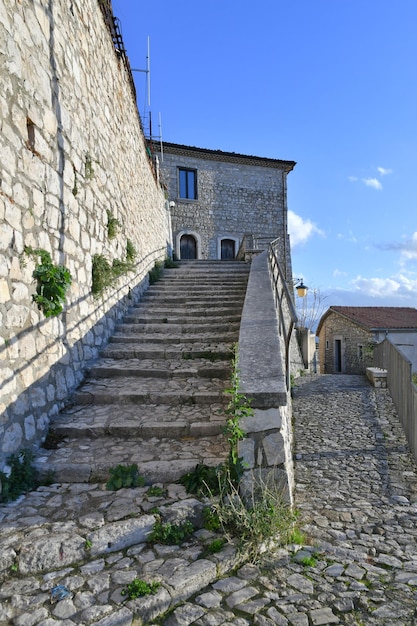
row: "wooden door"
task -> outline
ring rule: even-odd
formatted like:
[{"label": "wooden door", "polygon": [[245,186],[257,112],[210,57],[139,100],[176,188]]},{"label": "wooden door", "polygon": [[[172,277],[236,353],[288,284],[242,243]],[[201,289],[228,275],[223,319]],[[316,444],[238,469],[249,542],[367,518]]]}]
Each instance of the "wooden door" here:
[{"label": "wooden door", "polygon": [[231,239],[222,239],[221,242],[221,259],[224,260],[233,260],[235,257],[235,241]]},{"label": "wooden door", "polygon": [[197,259],[197,250],[196,239],[191,235],[181,235],[180,246],[180,259]]}]

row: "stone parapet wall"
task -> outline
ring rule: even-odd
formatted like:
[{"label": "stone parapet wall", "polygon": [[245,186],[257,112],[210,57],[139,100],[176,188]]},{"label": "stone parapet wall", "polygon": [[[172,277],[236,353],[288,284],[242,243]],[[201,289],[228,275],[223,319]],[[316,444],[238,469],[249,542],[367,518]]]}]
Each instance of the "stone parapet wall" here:
[{"label": "stone parapet wall", "polygon": [[239,340],[239,368],[241,391],[251,401],[254,412],[253,416],[243,418],[240,425],[247,436],[239,443],[239,456],[243,458],[244,474],[242,481],[243,490],[250,493],[254,486],[272,482],[282,490],[282,495],[292,502],[294,483],[294,475],[292,451],[291,398],[286,382],[285,346],[279,328],[273,293],[273,288],[269,273],[267,253],[263,253],[253,259],[242,316]]},{"label": "stone parapet wall", "polygon": [[[97,0],[40,0],[34,3],[6,0],[0,4],[0,118],[1,122],[0,233],[0,467],[11,453],[38,443],[45,437],[50,419],[82,378],[87,364],[96,357],[126,309],[147,285],[147,274],[156,261],[165,258],[169,237],[169,223],[166,202],[147,151],[134,98],[128,64],[115,49]],[[72,274],[72,284],[67,295],[67,307],[59,317],[46,319],[31,300],[36,286],[32,275],[36,260],[24,253],[25,246],[43,249],[50,253],[55,263],[65,265]],[[104,254],[109,261],[125,259],[128,238],[137,250],[135,270],[122,277],[98,299],[92,296],[92,260],[94,254]],[[108,212],[120,223],[116,237],[111,240],[108,235]]]}]

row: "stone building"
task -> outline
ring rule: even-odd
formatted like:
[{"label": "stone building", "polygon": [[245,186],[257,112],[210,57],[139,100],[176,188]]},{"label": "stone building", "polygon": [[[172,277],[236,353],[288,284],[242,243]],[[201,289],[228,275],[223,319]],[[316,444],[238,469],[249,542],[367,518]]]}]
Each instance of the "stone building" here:
[{"label": "stone building", "polygon": [[166,186],[172,223],[173,251],[177,258],[218,259],[231,259],[236,256],[244,236],[249,236],[257,246],[278,238],[283,242],[280,247],[282,268],[291,267],[290,249],[287,230],[287,175],[295,167],[295,162],[192,147],[164,142],[162,151],[159,144],[154,143],[153,148],[158,157],[161,171],[161,179]]},{"label": "stone building", "polygon": [[319,351],[320,373],[325,374],[339,373],[354,374],[365,373],[367,367],[372,366],[373,362],[373,346],[387,338],[401,349],[409,359],[413,354],[417,355],[417,309],[410,307],[369,307],[331,306],[322,317],[317,328],[317,335],[319,339]]}]

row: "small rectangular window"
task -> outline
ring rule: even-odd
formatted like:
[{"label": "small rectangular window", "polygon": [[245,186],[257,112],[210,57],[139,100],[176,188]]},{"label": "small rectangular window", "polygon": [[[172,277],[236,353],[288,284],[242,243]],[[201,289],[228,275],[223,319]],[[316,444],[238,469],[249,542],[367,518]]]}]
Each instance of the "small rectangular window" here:
[{"label": "small rectangular window", "polygon": [[362,361],[364,357],[364,349],[362,344],[358,344],[357,347],[357,352],[359,361]]},{"label": "small rectangular window", "polygon": [[197,183],[196,185],[197,171],[189,169],[185,169],[179,168],[179,197],[186,199],[197,199]]}]

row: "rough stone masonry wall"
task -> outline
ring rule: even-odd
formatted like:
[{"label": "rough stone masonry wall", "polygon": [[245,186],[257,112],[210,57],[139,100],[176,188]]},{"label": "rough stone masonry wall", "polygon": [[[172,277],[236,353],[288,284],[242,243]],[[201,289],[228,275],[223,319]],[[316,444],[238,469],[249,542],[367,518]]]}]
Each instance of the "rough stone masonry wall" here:
[{"label": "rough stone masonry wall", "polygon": [[[140,295],[147,281],[147,273],[157,259],[164,259],[168,239],[168,220],[163,193],[157,181],[147,154],[128,71],[122,55],[116,52],[97,0],[4,0],[0,4],[0,152],[1,156],[0,203],[0,469],[11,452],[37,445],[46,434],[50,418],[81,380],[87,363],[95,358],[129,304]],[[24,253],[24,246],[46,249],[55,263],[67,265],[73,278],[64,313],[56,318],[45,318],[31,299],[36,286],[32,275],[36,262]],[[109,260],[124,259],[128,237],[137,249],[136,268],[98,298],[92,296],[92,256],[103,253]],[[107,210],[122,224],[116,237],[110,241],[107,230]]]},{"label": "rough stone masonry wall", "polygon": [[[319,334],[319,350],[320,372],[326,374],[335,373],[335,362],[334,341],[335,337],[342,339],[342,372],[348,374],[365,374],[367,367],[372,365],[372,352],[370,348],[372,337],[370,332],[345,318],[337,314],[330,314],[324,322]],[[363,358],[361,361],[358,356],[358,345],[363,345]],[[326,348],[326,341],[328,341],[328,348]]]},{"label": "rough stone masonry wall", "polygon": [[[245,233],[273,239],[286,234],[286,172],[277,168],[251,164],[238,157],[235,162],[196,157],[191,154],[171,154],[165,145],[161,167],[168,190],[169,201],[175,201],[175,208],[171,210],[174,247],[177,236],[185,232],[195,233],[200,237],[201,245],[199,252],[200,259],[216,259],[220,257],[219,241],[222,237],[236,240],[236,251]],[[178,168],[196,169],[197,173],[198,196],[196,200],[186,200],[179,198],[178,181]]]}]

